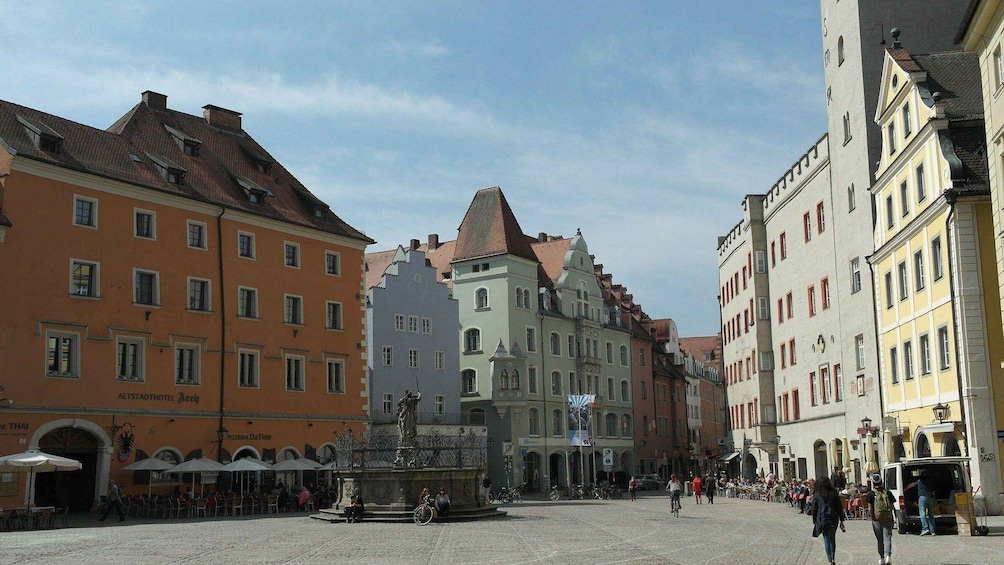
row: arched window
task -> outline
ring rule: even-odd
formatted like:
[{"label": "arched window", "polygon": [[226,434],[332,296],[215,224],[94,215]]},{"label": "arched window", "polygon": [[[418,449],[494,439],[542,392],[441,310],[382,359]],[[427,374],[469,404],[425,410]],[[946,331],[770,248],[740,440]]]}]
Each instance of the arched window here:
[{"label": "arched window", "polygon": [[605,420],[606,426],[606,437],[617,437],[618,433],[618,428],[617,430],[618,423],[616,415],[612,413],[608,413]]},{"label": "arched window", "polygon": [[[178,465],[184,461],[180,453],[170,448],[163,448],[154,454],[154,458],[159,459],[165,462],[174,465]],[[152,472],[150,475],[151,484],[166,483],[173,483],[178,481],[178,477],[171,474]]]},{"label": "arched window", "polygon": [[621,437],[632,437],[631,420],[631,416],[624,414],[621,419]]},{"label": "arched window", "polygon": [[621,401],[625,402],[629,401],[629,393],[630,395],[629,386],[629,382],[626,380],[621,380]]},{"label": "arched window", "polygon": [[461,372],[462,382],[462,393],[467,394],[471,394],[475,392],[477,387],[476,372],[474,369],[466,369]]},{"label": "arched window", "polygon": [[561,410],[555,409],[552,414],[552,424],[553,434],[555,437],[564,436],[563,425],[563,415]]},{"label": "arched window", "polygon": [[553,355],[561,355],[561,348],[560,337],[557,332],[551,332],[549,338],[550,336],[550,353]]},{"label": "arched window", "polygon": [[529,436],[539,436],[539,414],[537,408],[530,408],[528,413],[529,431]]},{"label": "arched window", "polygon": [[530,300],[530,289],[523,289],[523,299],[524,307],[528,309],[532,309],[533,307]]},{"label": "arched window", "polygon": [[478,309],[485,309],[489,307],[489,296],[487,288],[481,287],[483,288],[479,288],[475,291],[476,307]]},{"label": "arched window", "polygon": [[553,371],[551,377],[551,382],[552,394],[556,396],[560,396],[562,392],[561,391],[561,373],[558,371]]},{"label": "arched window", "polygon": [[464,352],[474,352],[481,351],[481,337],[480,330],[476,328],[466,330],[464,342],[465,346]]},{"label": "arched window", "polygon": [[515,304],[517,308],[523,308],[523,293],[522,288],[518,287],[515,290]]},{"label": "arched window", "polygon": [[844,52],[844,41],[842,36],[838,38],[837,50],[838,66],[842,65],[845,59]]},{"label": "arched window", "polygon": [[509,387],[509,376],[507,370],[503,369],[500,374],[499,379],[499,386],[500,390],[507,390]]},{"label": "arched window", "polygon": [[621,345],[619,349],[620,357],[620,364],[623,366],[627,366],[628,362],[628,349],[626,345]]},{"label": "arched window", "polygon": [[511,389],[515,390],[519,390],[521,388],[520,377],[518,370],[513,370],[510,376],[510,385]]}]

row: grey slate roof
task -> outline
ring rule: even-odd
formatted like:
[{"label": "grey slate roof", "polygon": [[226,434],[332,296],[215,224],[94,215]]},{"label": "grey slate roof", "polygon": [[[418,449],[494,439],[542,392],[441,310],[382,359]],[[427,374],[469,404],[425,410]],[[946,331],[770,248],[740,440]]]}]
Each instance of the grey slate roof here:
[{"label": "grey slate roof", "polygon": [[947,118],[951,120],[983,119],[983,107],[981,81],[978,57],[975,53],[959,51],[912,56],[918,65],[927,72],[926,87],[930,94],[941,92],[940,101],[944,104]]}]

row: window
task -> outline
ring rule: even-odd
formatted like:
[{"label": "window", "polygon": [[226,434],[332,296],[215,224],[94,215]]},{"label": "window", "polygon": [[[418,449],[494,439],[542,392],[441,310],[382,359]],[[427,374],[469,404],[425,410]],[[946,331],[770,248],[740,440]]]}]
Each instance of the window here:
[{"label": "window", "polygon": [[188,310],[207,312],[211,310],[210,281],[202,279],[188,278]]},{"label": "window", "polygon": [[778,318],[778,323],[783,323],[785,318],[784,315],[784,299],[779,298],[777,302]]},{"label": "window", "polygon": [[528,412],[528,434],[535,437],[539,436],[540,432],[539,425],[539,411],[535,408],[530,408]]},{"label": "window", "polygon": [[840,364],[835,364],[833,369],[833,373],[835,385],[835,401],[838,402],[842,401],[844,395],[843,390],[843,383],[842,368]]},{"label": "window", "polygon": [[820,282],[820,290],[822,307],[824,310],[830,308],[830,295],[828,278],[823,278]]},{"label": "window", "polygon": [[842,36],[838,38],[837,50],[838,66],[842,65],[845,59],[844,52],[844,41]]},{"label": "window", "polygon": [[856,365],[856,370],[863,370],[865,367],[865,350],[863,334],[860,334],[855,337]]},{"label": "window", "polygon": [[810,317],[814,316],[816,313],[815,294],[815,290],[814,286],[809,286],[807,290],[808,313]]},{"label": "window", "polygon": [[995,90],[1000,88],[1004,80],[1004,59],[1002,56],[1001,47],[997,47],[993,54],[994,78]]},{"label": "window", "polygon": [[555,437],[559,437],[564,435],[563,426],[563,422],[564,418],[561,410],[556,409],[552,413],[552,432]]},{"label": "window", "polygon": [[74,224],[80,226],[97,228],[97,211],[98,200],[78,196],[74,198]]},{"label": "window", "polygon": [[200,381],[200,350],[199,346],[186,344],[176,344],[175,349],[175,374],[176,384],[181,385],[197,385]]},{"label": "window", "polygon": [[810,398],[812,406],[817,406],[819,403],[819,387],[816,372],[810,372],[809,376],[810,386]]},{"label": "window", "polygon": [[343,311],[341,303],[333,302],[326,302],[326,328],[334,330],[343,330]]},{"label": "window", "polygon": [[938,281],[944,276],[942,259],[940,235],[932,239],[931,244],[932,272],[933,280]]},{"label": "window", "polygon": [[154,305],[159,305],[158,278],[158,273],[151,271],[145,271],[134,269],[134,300],[135,304]]},{"label": "window", "polygon": [[931,371],[929,335],[925,333],[919,337],[919,350],[921,374],[923,376],[929,375]]},{"label": "window", "polygon": [[528,368],[528,392],[531,394],[537,394],[538,390],[537,379],[537,368],[532,366]]},{"label": "window", "polygon": [[475,301],[477,309],[485,309],[489,308],[489,298],[488,289],[483,287],[477,289],[475,293]]},{"label": "window", "polygon": [[551,377],[551,385],[552,395],[557,396],[561,396],[562,392],[561,379],[561,374],[557,371],[553,371]]},{"label": "window", "polygon": [[923,163],[916,168],[917,202],[923,202],[926,198],[926,191],[924,175],[924,170]]},{"label": "window", "polygon": [[511,389],[515,390],[519,390],[521,387],[520,376],[519,371],[514,369],[510,375],[510,385]]},{"label": "window", "polygon": [[607,437],[617,437],[617,416],[611,413],[607,413],[605,417],[605,433]]},{"label": "window", "polygon": [[805,242],[809,242],[811,239],[811,218],[809,212],[806,212],[803,216],[803,226],[804,238]]},{"label": "window", "polygon": [[409,350],[408,356],[409,362],[409,368],[415,369],[419,368],[419,350],[413,348]]},{"label": "window", "polygon": [[899,293],[899,297],[900,301],[907,300],[908,295],[907,267],[905,261],[898,264],[897,271],[898,271]]},{"label": "window", "polygon": [[773,352],[769,351],[760,353],[760,369],[765,371],[769,371],[773,370]]},{"label": "window", "polygon": [[614,378],[607,378],[607,397],[610,401],[615,399],[614,388]]},{"label": "window", "polygon": [[242,350],[239,353],[239,386],[255,388],[259,386],[259,353],[256,351]]},{"label": "window", "polygon": [[70,294],[76,296],[98,297],[98,264],[75,260],[71,260]]},{"label": "window", "polygon": [[856,257],[850,261],[851,279],[851,294],[858,293],[861,289],[861,279],[860,258]]},{"label": "window", "polygon": [[901,213],[903,217],[907,217],[909,215],[910,207],[909,197],[910,197],[907,183],[904,179],[900,186],[901,208]]},{"label": "window", "polygon": [[640,398],[643,400],[647,399],[647,390],[646,381],[642,380],[639,384],[640,384]]},{"label": "window", "polygon": [[432,319],[428,317],[423,317],[421,321],[422,327],[422,334],[432,334]]},{"label": "window", "polygon": [[47,337],[47,375],[62,377],[79,377],[79,365],[78,334],[50,333]]},{"label": "window", "polygon": [[144,341],[141,339],[134,339],[120,338],[116,344],[117,355],[116,358],[116,371],[117,379],[121,381],[143,381],[144,377],[143,365]]},{"label": "window", "polygon": [[780,256],[782,261],[787,258],[786,236],[785,232],[782,232],[779,236]]},{"label": "window", "polygon": [[791,319],[793,316],[793,304],[792,293],[788,292],[786,296],[786,315],[787,319]]},{"label": "window", "polygon": [[382,346],[382,365],[388,367],[393,366],[393,346]]},{"label": "window", "polygon": [[824,405],[830,402],[833,394],[832,391],[832,382],[830,379],[829,367],[819,367],[819,374],[822,387],[822,401]]},{"label": "window", "polygon": [[291,295],[284,295],[284,321],[288,324],[303,325],[302,301],[302,297]]},{"label": "window", "polygon": [[198,249],[207,249],[207,243],[206,238],[207,226],[205,223],[193,221],[187,221],[188,239],[188,247]]},{"label": "window", "polygon": [[286,390],[295,391],[304,391],[304,358],[296,356],[286,356]]},{"label": "window", "polygon": [[570,333],[567,337],[566,351],[569,358],[575,358],[576,346],[575,336]]},{"label": "window", "polygon": [[613,344],[610,342],[605,342],[605,352],[606,360],[607,364],[613,364]]},{"label": "window", "polygon": [[641,366],[645,366],[645,352],[644,348],[639,348],[639,365]]},{"label": "window", "polygon": [[887,128],[887,137],[888,149],[890,156],[896,152],[896,140],[895,125],[894,123],[890,123]]},{"label": "window", "polygon": [[561,350],[560,337],[557,332],[552,332],[549,334],[550,350],[550,355],[561,355]]},{"label": "window", "polygon": [[890,370],[891,380],[893,384],[899,383],[898,360],[898,348],[894,346],[890,348]]},{"label": "window", "polygon": [[401,332],[405,331],[405,316],[400,314],[395,314],[395,331]]},{"label": "window", "polygon": [[894,204],[892,195],[888,195],[886,199],[886,207],[887,225],[887,229],[893,229],[895,224],[894,209]]},{"label": "window", "polygon": [[523,301],[525,309],[531,309],[532,305],[530,299],[530,289],[523,289]]},{"label": "window", "polygon": [[796,350],[795,339],[793,338],[789,340],[789,361],[791,366],[794,366],[796,363]]},{"label": "window", "polygon": [[238,246],[239,256],[243,258],[254,259],[255,257],[255,238],[254,234],[248,233],[238,232]]},{"label": "window", "polygon": [[286,242],[284,246],[284,263],[286,267],[300,268],[300,248],[299,244]]},{"label": "window", "polygon": [[758,297],[758,320],[768,320],[770,313],[769,302],[767,297]]},{"label": "window", "polygon": [[476,370],[472,369],[466,369],[461,372],[462,382],[462,394],[474,394],[477,388]]},{"label": "window", "polygon": [[520,287],[516,287],[515,292],[515,304],[517,308],[524,308],[523,297],[523,289]]},{"label": "window", "polygon": [[151,211],[135,209],[134,214],[134,235],[139,238],[156,239],[155,222],[155,213]]},{"label": "window", "polygon": [[627,380],[621,380],[621,402],[627,402],[630,400],[629,395],[629,384]]},{"label": "window", "polygon": [[384,414],[389,414],[393,413],[393,393],[384,393],[382,401],[382,410]]},{"label": "window", "polygon": [[902,117],[904,134],[904,138],[908,137],[912,131],[911,122],[910,107],[909,102],[906,102],[902,110]]},{"label": "window", "polygon": [[526,348],[527,352],[536,352],[536,333],[535,328],[531,327],[526,327]]},{"label": "window", "polygon": [[766,255],[764,251],[756,251],[756,273],[766,273]]},{"label": "window", "polygon": [[465,352],[469,353],[476,352],[481,352],[481,334],[479,329],[471,328],[465,332]]},{"label": "window", "polygon": [[892,308],[895,302],[894,297],[894,289],[892,275],[892,271],[887,271],[884,276],[886,300],[886,308]]},{"label": "window", "polygon": [[908,340],[903,343],[903,364],[905,379],[910,380],[914,379],[912,349],[912,342]]},{"label": "window", "polygon": [[445,370],[445,352],[440,350],[434,351],[434,369],[440,371]]},{"label": "window", "polygon": [[823,201],[816,204],[816,213],[817,229],[818,233],[823,233],[825,230],[825,214]]},{"label": "window", "polygon": [[416,333],[419,331],[418,326],[418,316],[408,316],[408,331],[412,333]]},{"label": "window", "polygon": [[923,251],[921,250],[914,253],[914,266],[915,290],[918,292],[924,289],[925,283],[923,256]]},{"label": "window", "polygon": [[329,393],[343,394],[346,392],[345,385],[344,362],[340,360],[333,360],[329,359],[326,363],[327,369],[327,385]]},{"label": "window", "polygon": [[843,117],[843,129],[844,139],[843,144],[846,145],[851,139],[851,131],[850,116],[848,111]]},{"label": "window", "polygon": [[853,183],[847,188],[848,196],[848,212],[852,211],[856,209],[856,203],[855,188]]},{"label": "window", "polygon": [[771,245],[770,253],[771,257],[771,265],[772,267],[776,266],[776,244],[772,240]]},{"label": "window", "polygon": [[619,349],[620,365],[623,366],[628,366],[628,349],[626,345],[621,345]]},{"label": "window", "polygon": [[250,318],[254,319],[258,317],[257,313],[258,311],[257,290],[251,288],[239,287],[238,316],[244,318]]},{"label": "window", "polygon": [[950,366],[950,347],[948,329],[945,325],[937,330],[939,362],[939,366],[940,370],[947,370]]},{"label": "window", "polygon": [[791,394],[792,402],[792,416],[793,420],[800,420],[800,412],[799,393],[798,389],[793,389]]},{"label": "window", "polygon": [[326,251],[325,256],[325,274],[333,276],[340,276],[340,254],[332,251]]}]

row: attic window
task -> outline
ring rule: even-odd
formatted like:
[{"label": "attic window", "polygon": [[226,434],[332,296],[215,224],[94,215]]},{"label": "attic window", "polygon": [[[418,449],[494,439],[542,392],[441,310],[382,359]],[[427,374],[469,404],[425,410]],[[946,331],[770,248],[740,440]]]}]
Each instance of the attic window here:
[{"label": "attic window", "polygon": [[262,194],[255,192],[249,192],[248,197],[249,201],[256,204],[260,204],[262,201]]},{"label": "attic window", "polygon": [[240,177],[234,177],[235,182],[244,190],[249,202],[256,204],[262,204],[265,196],[272,196],[272,193],[263,187],[246,178]]},{"label": "attic window", "polygon": [[171,135],[182,150],[185,155],[190,156],[198,156],[202,142],[195,138],[188,135],[183,132],[165,124],[165,128]]},{"label": "attic window", "polygon": [[314,210],[314,213],[315,217],[319,218],[323,218],[324,216],[324,210],[319,208],[318,208]]},{"label": "attic window", "polygon": [[257,161],[255,165],[257,172],[264,174],[270,173],[271,163],[264,161]]},{"label": "attic window", "polygon": [[18,121],[25,127],[27,132],[33,143],[39,150],[51,153],[58,153],[63,140],[62,136],[41,122],[36,123],[28,120],[20,116],[17,116]]},{"label": "attic window", "polygon": [[251,161],[256,171],[262,174],[269,174],[273,163],[269,158],[248,147],[241,145],[240,147],[242,151]]},{"label": "attic window", "polygon": [[185,155],[194,156],[198,156],[199,152],[200,145],[187,141],[185,141],[183,145],[183,150]]},{"label": "attic window", "polygon": [[145,155],[153,162],[163,178],[169,183],[174,184],[182,184],[186,170],[168,159],[148,153]]}]

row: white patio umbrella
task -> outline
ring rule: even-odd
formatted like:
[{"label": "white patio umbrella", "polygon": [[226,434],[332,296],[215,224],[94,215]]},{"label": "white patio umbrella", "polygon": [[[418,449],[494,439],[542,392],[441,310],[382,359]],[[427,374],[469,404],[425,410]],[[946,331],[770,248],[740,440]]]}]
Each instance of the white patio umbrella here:
[{"label": "white patio umbrella", "polygon": [[0,472],[29,472],[25,501],[28,505],[32,504],[34,500],[34,477],[37,472],[73,471],[81,469],[82,465],[79,461],[42,452],[38,450],[30,450],[19,453],[0,457]]},{"label": "white patio umbrella", "polygon": [[870,474],[879,472],[879,467],[877,461],[874,460],[875,456],[874,449],[874,438],[871,432],[866,435],[865,442],[865,449],[866,459],[865,472]]},{"label": "white patio umbrella", "polygon": [[322,465],[314,461],[304,458],[299,458],[297,459],[291,459],[278,462],[272,465],[271,470],[277,472],[313,471],[320,469]]},{"label": "white patio umbrella", "polygon": [[[251,458],[243,458],[235,460],[230,463],[223,466],[220,471],[234,472],[263,471],[271,470],[272,467],[268,464],[260,460]],[[241,481],[241,495],[243,495],[244,485],[243,481]]]},{"label": "white patio umbrella", "polygon": [[[155,457],[150,457],[136,462],[121,468],[121,470],[128,471],[136,471],[163,472],[175,466],[174,464]],[[152,491],[152,480],[148,480],[148,497]]]},{"label": "white patio umbrella", "polygon": [[222,463],[203,457],[202,458],[192,459],[176,465],[165,471],[167,473],[177,474],[180,473],[192,473],[192,491],[195,492],[195,474],[200,474],[210,472],[216,472],[222,469],[223,465]]}]

